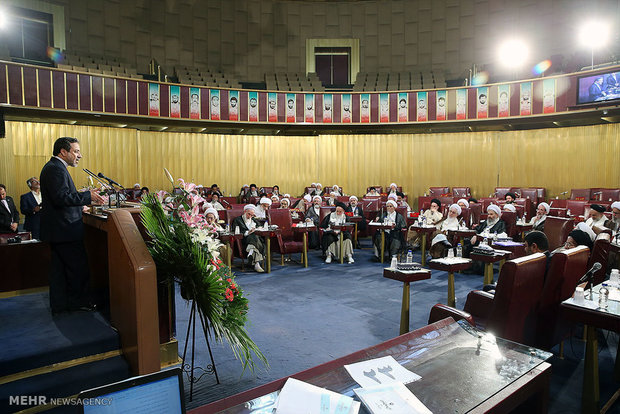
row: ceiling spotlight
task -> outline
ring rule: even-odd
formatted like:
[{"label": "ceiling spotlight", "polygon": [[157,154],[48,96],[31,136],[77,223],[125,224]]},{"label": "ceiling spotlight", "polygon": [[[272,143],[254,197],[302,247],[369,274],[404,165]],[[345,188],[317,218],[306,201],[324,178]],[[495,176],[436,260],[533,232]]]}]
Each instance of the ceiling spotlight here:
[{"label": "ceiling spotlight", "polygon": [[529,54],[529,49],[524,41],[517,39],[509,39],[500,45],[499,50],[499,63],[506,67],[513,69],[521,67],[525,62]]},{"label": "ceiling spotlight", "polygon": [[607,45],[610,35],[610,25],[601,20],[593,20],[585,23],[580,29],[578,35],[580,44],[590,49],[599,49]]}]

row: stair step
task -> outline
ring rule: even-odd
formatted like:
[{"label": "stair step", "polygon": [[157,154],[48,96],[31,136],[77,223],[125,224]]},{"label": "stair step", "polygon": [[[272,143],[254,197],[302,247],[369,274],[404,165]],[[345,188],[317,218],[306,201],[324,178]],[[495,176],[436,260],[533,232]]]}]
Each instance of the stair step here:
[{"label": "stair step", "polygon": [[25,409],[27,413],[32,412],[48,411],[55,413],[77,413],[76,406],[60,407],[49,405],[40,406],[30,405],[23,406],[10,404],[10,396],[43,396],[48,405],[52,398],[62,398],[75,396],[84,390],[123,380],[131,376],[127,362],[120,356],[102,360],[80,365],[62,370],[40,375],[11,382],[0,387],[0,407],[7,407],[9,411],[0,410],[1,412],[14,413]]}]

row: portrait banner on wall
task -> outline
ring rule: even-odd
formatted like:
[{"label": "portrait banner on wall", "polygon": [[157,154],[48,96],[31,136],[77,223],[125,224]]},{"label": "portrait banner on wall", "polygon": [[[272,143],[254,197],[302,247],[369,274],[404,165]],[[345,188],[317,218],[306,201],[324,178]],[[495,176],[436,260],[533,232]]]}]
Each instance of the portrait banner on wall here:
[{"label": "portrait banner on wall", "polygon": [[214,120],[220,120],[220,91],[211,89],[210,92],[210,109],[211,119]]},{"label": "portrait banner on wall", "polygon": [[333,107],[332,94],[324,94],[323,97],[323,122],[326,123],[332,123],[332,109]]},{"label": "portrait banner on wall", "polygon": [[510,113],[510,106],[509,102],[510,92],[510,85],[504,84],[499,84],[498,87],[498,117],[508,117]]},{"label": "portrait banner on wall", "polygon": [[159,84],[153,83],[149,83],[149,116],[159,116],[160,111],[159,92]]},{"label": "portrait banner on wall", "polygon": [[175,118],[180,118],[180,87],[172,85],[170,87],[170,117]]},{"label": "portrait banner on wall", "polygon": [[555,97],[556,99],[555,85],[556,79],[545,79],[543,82],[543,113],[551,113],[555,112]]},{"label": "portrait banner on wall", "polygon": [[313,123],[314,121],[314,116],[315,112],[314,107],[314,94],[305,94],[304,116],[304,121],[307,123]]},{"label": "portrait banner on wall", "polygon": [[466,119],[467,115],[467,89],[457,89],[456,92],[456,119],[461,120]]},{"label": "portrait banner on wall", "polygon": [[258,122],[258,92],[254,92],[250,91],[249,93],[248,91],[248,120],[251,122]]},{"label": "portrait banner on wall", "polygon": [[406,93],[399,93],[398,96],[398,122],[407,122],[408,120],[408,94]]},{"label": "portrait banner on wall", "polygon": [[268,93],[268,122],[277,122],[278,118],[277,117],[277,93],[273,93],[272,92]]},{"label": "portrait banner on wall", "polygon": [[532,82],[525,82],[520,84],[520,115],[522,116],[531,115],[531,110]]},{"label": "portrait banner on wall", "polygon": [[229,100],[228,104],[229,110],[229,120],[234,121],[238,121],[239,119],[239,91],[236,91],[232,90],[230,91],[229,92]]},{"label": "portrait banner on wall", "polygon": [[427,121],[427,92],[417,92],[417,121]]},{"label": "portrait banner on wall", "polygon": [[488,118],[488,87],[477,87],[477,118],[480,119],[484,118]]},{"label": "portrait banner on wall", "polygon": [[351,99],[351,95],[349,94],[344,94],[342,95],[341,96],[341,122],[344,123],[350,123],[352,122]]},{"label": "portrait banner on wall", "polygon": [[447,93],[444,89],[443,91],[437,91],[436,96],[436,120],[447,120]]},{"label": "portrait banner on wall", "polygon": [[381,93],[379,96],[380,116],[380,122],[389,122],[389,94],[385,93]]},{"label": "portrait banner on wall", "polygon": [[363,123],[369,123],[370,121],[370,94],[361,94],[360,99],[360,122]]},{"label": "portrait banner on wall", "polygon": [[[190,119],[200,119],[200,88],[190,88]],[[172,112],[172,90],[173,86],[171,86],[171,114]],[[180,107],[179,110],[180,113]]]},{"label": "portrait banner on wall", "polygon": [[289,93],[291,94],[286,94],[286,102],[287,100],[286,109],[286,122],[294,123],[296,120],[296,94],[295,94]]}]

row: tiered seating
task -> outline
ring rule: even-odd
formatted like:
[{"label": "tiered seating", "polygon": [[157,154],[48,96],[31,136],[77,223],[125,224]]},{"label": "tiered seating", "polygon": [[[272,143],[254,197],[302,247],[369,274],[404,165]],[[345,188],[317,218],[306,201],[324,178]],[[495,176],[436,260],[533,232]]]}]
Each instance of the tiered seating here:
[{"label": "tiered seating", "polygon": [[90,55],[81,55],[65,52],[63,62],[57,64],[58,69],[70,70],[116,76],[142,79],[142,76],[137,73],[137,69],[128,65],[123,59],[112,57],[106,57]]},{"label": "tiered seating", "polygon": [[430,72],[399,72],[395,73],[377,72],[358,72],[353,89],[354,92],[367,91],[391,91],[404,90],[427,89],[442,88],[446,87],[446,82],[443,73]]},{"label": "tiered seating", "polygon": [[207,68],[201,69],[193,67],[182,66],[175,68],[175,73],[179,83],[203,86],[210,86],[226,88],[241,88],[239,81],[235,75],[225,74],[224,73]]},{"label": "tiered seating", "polygon": [[320,92],[325,90],[316,73],[309,73],[306,77],[305,73],[270,73],[265,75],[266,90],[295,91],[305,91],[309,92],[313,91]]}]

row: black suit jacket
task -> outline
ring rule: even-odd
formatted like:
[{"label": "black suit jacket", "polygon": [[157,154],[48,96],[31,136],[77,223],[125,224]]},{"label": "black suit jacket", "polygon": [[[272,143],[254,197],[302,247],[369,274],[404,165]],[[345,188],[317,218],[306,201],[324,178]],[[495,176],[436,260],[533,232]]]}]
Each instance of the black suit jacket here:
[{"label": "black suit jacket", "polygon": [[15,232],[9,227],[13,223],[19,223],[19,214],[12,198],[6,195],[6,200],[9,207],[10,211],[7,210],[2,201],[0,201],[0,232]]},{"label": "black suit jacket", "polygon": [[358,224],[358,228],[362,231],[366,229],[366,220],[364,217],[364,213],[362,208],[360,204],[358,202],[358,205],[353,209],[350,204],[349,204],[345,210],[345,212],[348,212],[353,213],[354,216],[358,216],[362,217],[362,222],[361,220]]},{"label": "black suit jacket", "polygon": [[58,243],[82,240],[83,236],[82,207],[91,203],[91,197],[90,192],[78,192],[68,171],[60,159],[53,157],[45,164],[40,175],[42,199],[41,222],[41,240]]},{"label": "black suit jacket", "polygon": [[35,213],[34,208],[38,206],[38,204],[32,192],[29,192],[20,196],[20,206],[21,212],[25,217],[24,225],[24,229],[31,232],[34,238],[40,238],[40,211]]}]

